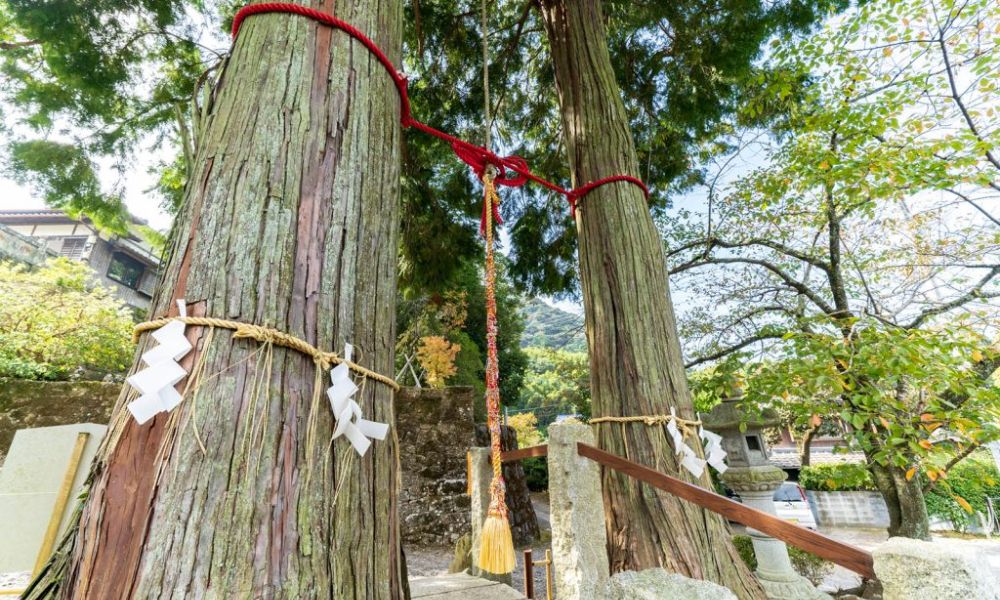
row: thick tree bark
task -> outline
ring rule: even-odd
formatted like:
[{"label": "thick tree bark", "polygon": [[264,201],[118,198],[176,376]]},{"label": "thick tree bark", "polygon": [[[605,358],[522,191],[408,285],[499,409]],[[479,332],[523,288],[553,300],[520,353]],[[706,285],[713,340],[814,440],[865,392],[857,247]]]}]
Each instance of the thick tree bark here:
[{"label": "thick tree bark", "polygon": [[886,502],[890,518],[888,530],[890,537],[906,537],[925,540],[930,540],[929,520],[922,485],[917,477],[907,480],[903,469],[881,465],[869,459],[869,469],[878,490]]},{"label": "thick tree bark", "polygon": [[[672,405],[682,417],[693,419],[692,401],[687,385],[668,288],[665,255],[642,193],[635,185],[622,183],[603,186],[583,199],[578,215],[580,273],[590,354],[593,415],[667,415]],[[638,173],[636,153],[608,51],[600,0],[541,0],[542,12],[551,48],[574,186],[611,175]],[[605,469],[603,479],[611,571],[660,567],[692,577],[714,581],[732,589],[740,598],[764,598],[763,592],[732,546],[728,525],[718,515]],[[601,448],[671,474],[688,475],[680,468],[664,428],[635,424],[602,424],[597,432]],[[709,488],[707,475],[697,482]]]},{"label": "thick tree bark", "polygon": [[[392,434],[361,459],[343,438],[331,444],[333,417],[325,396],[313,407],[314,365],[310,357],[274,346],[272,368],[266,367],[261,343],[233,338],[231,330],[215,330],[209,345],[204,327],[187,328],[196,345],[186,362],[205,361],[196,402],[190,396],[170,414],[138,427],[123,408],[136,394],[128,389],[119,401],[113,423],[123,421],[120,437],[109,436],[97,461],[80,521],[34,587],[29,597],[97,598],[400,598],[403,582],[396,513],[396,450]],[[346,341],[361,349],[360,363],[381,373],[393,373],[400,135],[398,95],[382,66],[361,45],[344,34],[290,14],[253,16],[245,23],[215,93],[175,231],[173,246],[154,304],[153,315],[166,315],[176,297],[185,297],[194,313],[270,326],[294,334],[323,349],[341,351]],[[388,0],[325,0],[311,5],[334,13],[369,34],[397,63],[401,50],[402,3]],[[369,380],[356,397],[366,416],[393,425],[392,389]],[[307,424],[314,409],[319,432],[308,445]],[[139,351],[154,345],[144,334]]]}]

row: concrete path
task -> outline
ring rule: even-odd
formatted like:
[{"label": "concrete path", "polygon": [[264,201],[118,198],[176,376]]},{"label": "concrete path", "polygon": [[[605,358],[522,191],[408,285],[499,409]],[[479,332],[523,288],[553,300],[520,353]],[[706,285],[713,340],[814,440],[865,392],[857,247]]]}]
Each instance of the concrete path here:
[{"label": "concrete path", "polygon": [[524,600],[524,596],[510,587],[500,583],[474,577],[463,573],[428,577],[412,577],[409,581],[412,599],[445,600]]}]

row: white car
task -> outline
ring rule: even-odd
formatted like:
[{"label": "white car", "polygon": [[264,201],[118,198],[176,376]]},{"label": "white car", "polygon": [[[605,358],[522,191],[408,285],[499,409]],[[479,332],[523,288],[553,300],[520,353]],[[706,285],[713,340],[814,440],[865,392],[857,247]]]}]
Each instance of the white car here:
[{"label": "white car", "polygon": [[778,517],[810,529],[815,530],[817,526],[805,491],[795,482],[784,482],[775,492],[773,498],[776,513]]}]

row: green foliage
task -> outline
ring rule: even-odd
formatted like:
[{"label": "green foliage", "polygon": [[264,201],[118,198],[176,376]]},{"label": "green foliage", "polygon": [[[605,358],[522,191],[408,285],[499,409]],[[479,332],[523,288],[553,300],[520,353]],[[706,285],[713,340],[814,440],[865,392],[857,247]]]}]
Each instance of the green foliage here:
[{"label": "green foliage", "polygon": [[589,360],[587,354],[542,348],[526,348],[524,351],[528,359],[527,371],[521,393],[521,406],[536,410],[548,417],[553,417],[559,414],[579,414],[590,417],[590,403]]},{"label": "green foliage", "polygon": [[948,520],[963,530],[976,522],[975,513],[987,514],[986,497],[994,498],[995,506],[1000,498],[1000,475],[992,458],[988,453],[983,452],[964,461],[948,471],[946,477],[940,478],[925,496],[928,512],[932,515]]},{"label": "green foliage", "polygon": [[523,347],[536,347],[585,353],[588,349],[582,316],[573,314],[548,305],[540,299],[535,298],[527,301],[523,309],[523,313],[525,321],[525,329],[522,341]]},{"label": "green foliage", "polygon": [[875,461],[906,470],[918,461],[931,471],[942,467],[963,445],[982,443],[998,436],[996,416],[1000,411],[1000,387],[985,385],[975,358],[987,359],[982,350],[987,342],[967,328],[943,328],[931,331],[884,328],[873,322],[858,323],[846,342],[839,334],[812,332],[790,333],[776,353],[776,359],[748,367],[747,400],[763,405],[781,397],[784,407],[808,419],[813,413],[833,417],[848,425],[848,438]]},{"label": "green foliage", "polygon": [[845,463],[836,463],[834,464],[812,465],[802,467],[799,477],[799,483],[804,489],[819,491],[873,491],[877,490],[865,464]]},{"label": "green foliage", "polygon": [[42,140],[11,143],[10,173],[20,182],[31,185],[41,193],[45,201],[51,206],[62,210],[73,218],[89,217],[98,228],[118,234],[128,233],[129,219],[120,198],[104,194],[94,166],[87,154],[79,146]]},{"label": "green foliage", "polygon": [[204,32],[195,22],[211,22],[216,4],[193,0],[50,0],[42,3],[28,0],[3,0],[0,4],[0,98],[8,109],[4,125],[15,128],[9,138],[10,170],[19,179],[32,185],[50,205],[90,217],[99,228],[123,235],[128,227],[119,192],[101,190],[96,163],[108,160],[121,174],[127,171],[137,151],[165,147],[184,152],[183,137],[190,138],[195,126],[195,90],[206,82],[206,71],[221,55],[198,44]]},{"label": "green foliage", "polygon": [[[815,555],[790,545],[787,547],[790,560],[794,569],[814,585],[819,585],[834,569],[834,564]],[[758,565],[751,538],[747,535],[734,535],[732,540],[741,558],[751,570],[756,570]]]},{"label": "green foliage", "polygon": [[131,341],[132,320],[130,311],[110,290],[94,283],[88,266],[66,259],[54,259],[41,268],[32,271],[0,261],[0,296],[4,299],[0,306],[0,377],[47,380],[62,380],[80,377],[100,378],[108,374],[123,375],[130,364],[134,347]]},{"label": "green foliage", "polygon": [[[1000,63],[1000,6],[988,0],[940,6],[925,0],[867,3],[808,38],[779,40],[771,50],[775,68],[753,80],[753,93],[733,123],[732,141],[742,150],[720,161],[708,190],[711,214],[679,212],[664,220],[674,290],[695,301],[680,310],[681,335],[693,365],[713,364],[696,391],[709,406],[727,378],[744,378],[747,407],[782,406],[801,429],[818,416],[843,428],[852,448],[866,452],[871,470],[889,469],[894,477],[937,476],[962,449],[997,438],[1000,391],[988,378],[1000,363],[996,341],[1000,271],[989,258],[1000,252],[999,220],[989,212],[1000,192],[1000,128],[996,126],[998,70],[984,67]],[[726,170],[738,163],[746,173]]]},{"label": "green foliage", "polygon": [[507,426],[513,429],[517,434],[518,446],[521,448],[532,447],[543,443],[545,439],[543,435],[538,428],[538,420],[535,414],[531,412],[524,412],[511,415],[507,418]]},{"label": "green foliage", "polygon": [[751,539],[749,535],[733,535],[732,540],[741,558],[748,567],[752,570],[756,570],[758,565]]},{"label": "green foliage", "polygon": [[522,468],[524,469],[527,485],[530,491],[535,492],[544,492],[548,490],[548,478],[547,461],[545,457],[528,458],[521,461]]},{"label": "green foliage", "polygon": [[[665,191],[672,185],[683,186],[700,175],[691,161],[701,139],[721,126],[720,119],[738,105],[741,88],[752,73],[764,41],[778,33],[806,30],[829,9],[847,4],[839,0],[818,2],[742,0],[721,0],[708,7],[702,2],[617,2],[604,2],[611,53],[636,140],[643,177],[654,189],[653,205],[661,209],[666,203]],[[504,152],[525,156],[537,174],[564,184],[568,181],[565,153],[561,146],[558,107],[547,41],[536,4],[504,1],[490,5],[490,82],[494,118],[493,143]],[[410,87],[415,113],[428,122],[471,140],[482,141],[483,103],[481,36],[478,11],[454,1],[406,4],[406,22],[416,25],[405,30],[405,71],[415,74]],[[442,281],[459,265],[455,255],[472,250],[480,202],[464,167],[456,164],[447,147],[434,140],[407,135],[404,174],[403,284],[421,286],[419,279]],[[563,199],[531,185],[519,191],[503,194],[502,211],[510,230],[512,279],[527,290],[540,293],[572,293],[576,283],[576,231]]]},{"label": "green foliage", "polygon": [[[416,363],[415,355],[422,338],[429,336],[444,336],[450,343],[460,345],[462,349],[455,358],[456,373],[446,380],[447,385],[471,385],[484,392],[486,343],[485,318],[485,291],[481,270],[475,263],[468,261],[453,273],[444,291],[401,298],[397,304],[397,370],[402,369],[407,357],[414,357],[414,367],[422,381],[426,383],[426,376]],[[520,314],[520,299],[507,278],[501,261],[498,265],[496,294],[498,328],[497,345],[500,370],[500,387],[501,401],[506,405],[516,405],[520,397],[527,357],[520,347],[523,319]],[[401,380],[412,384],[412,374],[405,369]]]}]

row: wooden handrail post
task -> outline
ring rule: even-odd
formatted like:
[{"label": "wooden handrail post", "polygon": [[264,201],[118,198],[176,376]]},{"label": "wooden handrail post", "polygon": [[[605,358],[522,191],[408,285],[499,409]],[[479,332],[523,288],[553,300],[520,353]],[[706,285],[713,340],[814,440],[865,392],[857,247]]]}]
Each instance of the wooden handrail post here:
[{"label": "wooden handrail post", "polygon": [[529,548],[524,550],[523,556],[524,564],[524,595],[529,599],[534,600],[534,581],[533,568],[534,564],[532,556],[532,549]]},{"label": "wooden handrail post", "polygon": [[588,444],[578,442],[577,449],[579,455],[590,459],[606,467],[614,469],[667,492],[717,513],[728,519],[739,522],[780,540],[851,570],[868,579],[875,579],[872,554],[864,550],[810,530],[704,489],[698,486],[664,474],[645,466],[606,452]]},{"label": "wooden handrail post", "polygon": [[550,549],[546,549],[545,555],[546,557],[545,563],[546,571],[546,600],[553,600],[552,586],[552,554]]}]

